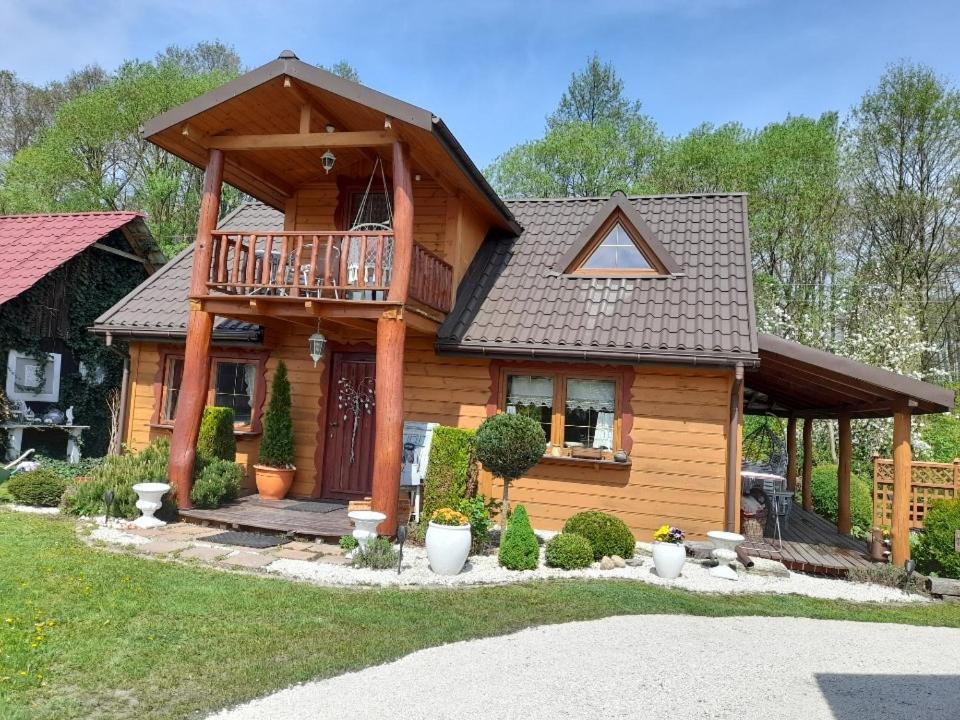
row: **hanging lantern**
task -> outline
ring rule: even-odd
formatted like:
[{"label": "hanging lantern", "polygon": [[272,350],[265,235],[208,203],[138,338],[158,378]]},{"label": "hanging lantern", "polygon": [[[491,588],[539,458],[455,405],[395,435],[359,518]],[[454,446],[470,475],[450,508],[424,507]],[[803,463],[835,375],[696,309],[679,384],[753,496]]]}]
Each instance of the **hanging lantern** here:
[{"label": "hanging lantern", "polygon": [[318,331],[311,335],[308,340],[310,355],[314,362],[315,368],[323,355],[326,343],[326,339],[324,335]]},{"label": "hanging lantern", "polygon": [[336,160],[336,156],[328,148],[321,157],[322,165],[327,175],[333,168]]}]

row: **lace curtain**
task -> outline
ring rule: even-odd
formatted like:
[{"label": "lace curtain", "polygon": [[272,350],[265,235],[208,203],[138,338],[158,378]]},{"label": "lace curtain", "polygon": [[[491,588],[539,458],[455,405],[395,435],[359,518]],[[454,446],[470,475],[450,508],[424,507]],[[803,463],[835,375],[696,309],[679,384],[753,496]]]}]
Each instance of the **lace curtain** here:
[{"label": "lace curtain", "polygon": [[597,413],[592,446],[596,448],[614,448],[613,437],[616,382],[604,380],[569,379],[567,383],[566,404],[567,411],[575,410],[592,411]]},{"label": "lace curtain", "polygon": [[528,376],[510,376],[508,383],[507,400],[507,406],[525,405],[523,406],[536,405],[544,407],[551,407],[553,402],[553,378]]}]

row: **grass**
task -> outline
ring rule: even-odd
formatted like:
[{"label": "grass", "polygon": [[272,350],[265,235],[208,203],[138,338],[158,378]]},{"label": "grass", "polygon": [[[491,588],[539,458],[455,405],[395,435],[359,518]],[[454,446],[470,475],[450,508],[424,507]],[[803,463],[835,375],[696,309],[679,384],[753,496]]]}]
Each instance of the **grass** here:
[{"label": "grass", "polygon": [[450,590],[324,589],[280,580],[224,573],[92,549],[77,541],[71,521],[0,511],[0,718],[179,718],[217,709],[311,678],[329,676],[394,659],[414,650],[453,641],[507,632],[534,625],[625,614],[676,613],[717,616],[736,615],[796,616],[960,627],[960,606],[945,604],[891,606],[859,605],[790,596],[708,596],[621,581],[567,581],[494,588]]}]

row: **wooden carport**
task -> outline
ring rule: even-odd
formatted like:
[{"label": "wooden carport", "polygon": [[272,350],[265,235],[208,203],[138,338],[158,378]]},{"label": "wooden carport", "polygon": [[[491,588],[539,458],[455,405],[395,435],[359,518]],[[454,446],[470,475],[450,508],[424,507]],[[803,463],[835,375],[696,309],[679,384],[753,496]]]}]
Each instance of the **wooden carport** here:
[{"label": "wooden carport", "polygon": [[909,558],[909,515],[912,451],[910,441],[912,415],[947,412],[953,407],[954,393],[945,388],[874,367],[768,334],[759,334],[759,365],[745,373],[744,414],[784,416],[787,420],[788,488],[795,489],[797,474],[797,421],[803,419],[802,505],[805,510],[811,510],[812,424],[814,419],[837,419],[839,434],[838,473],[838,530],[845,534],[850,532],[850,483],[852,450],[851,419],[894,417],[893,449],[894,485],[892,537],[894,565],[902,566]]}]

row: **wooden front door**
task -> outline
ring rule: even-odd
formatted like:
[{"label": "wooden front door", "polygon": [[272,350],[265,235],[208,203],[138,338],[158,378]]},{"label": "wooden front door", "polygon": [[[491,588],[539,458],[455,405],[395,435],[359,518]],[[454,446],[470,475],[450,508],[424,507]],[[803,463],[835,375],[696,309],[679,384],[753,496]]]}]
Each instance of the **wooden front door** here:
[{"label": "wooden front door", "polygon": [[331,361],[330,383],[327,402],[325,452],[322,485],[322,497],[333,499],[350,499],[361,498],[371,495],[375,430],[374,402],[375,356],[369,354],[347,353],[333,353]]}]

